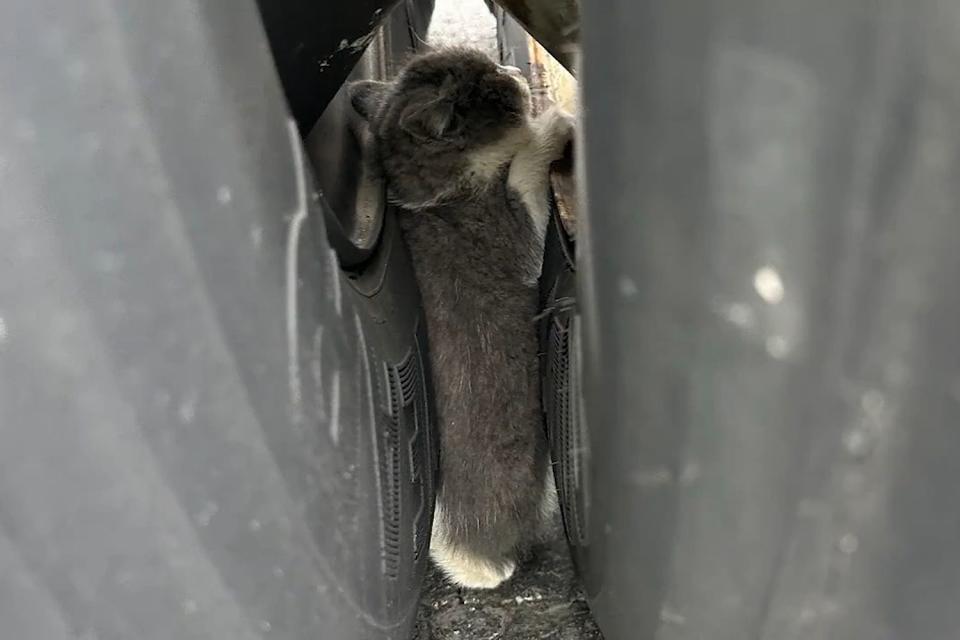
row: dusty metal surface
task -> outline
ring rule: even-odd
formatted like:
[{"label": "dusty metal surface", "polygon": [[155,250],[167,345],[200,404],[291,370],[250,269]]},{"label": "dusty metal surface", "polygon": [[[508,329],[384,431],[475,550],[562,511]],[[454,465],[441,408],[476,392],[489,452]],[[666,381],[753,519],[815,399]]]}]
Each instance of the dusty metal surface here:
[{"label": "dusty metal surface", "polygon": [[535,111],[541,111],[550,104],[556,104],[570,113],[577,113],[577,100],[578,87],[577,82],[573,75],[550,54],[542,45],[532,38],[528,37],[528,50],[530,63],[529,76],[534,102]]},{"label": "dusty metal surface", "polygon": [[579,2],[575,0],[495,0],[506,10],[569,71],[574,72],[579,49],[580,31],[580,17]]}]

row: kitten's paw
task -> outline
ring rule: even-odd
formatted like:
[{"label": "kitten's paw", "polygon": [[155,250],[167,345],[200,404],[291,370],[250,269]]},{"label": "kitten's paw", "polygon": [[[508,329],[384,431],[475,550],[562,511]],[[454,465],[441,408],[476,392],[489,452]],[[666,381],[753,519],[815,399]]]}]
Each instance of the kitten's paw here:
[{"label": "kitten's paw", "polygon": [[575,131],[575,118],[555,105],[544,112],[538,119],[537,126],[540,145],[551,155],[550,160],[556,160],[561,157],[566,146],[574,139]]},{"label": "kitten's paw", "polygon": [[559,499],[555,481],[553,468],[551,465],[547,465],[544,482],[544,491],[540,505],[540,519],[538,533],[541,538],[545,540],[552,539],[554,532],[555,516],[559,509]]},{"label": "kitten's paw", "polygon": [[440,568],[450,581],[459,586],[476,589],[493,589],[511,577],[515,571],[516,563],[512,560],[506,559],[496,562],[476,555],[454,543],[445,524],[443,504],[438,501],[435,508],[430,547],[430,555],[435,564]]},{"label": "kitten's paw", "polygon": [[452,583],[462,587],[474,589],[493,589],[499,586],[513,575],[516,565],[515,561],[506,559],[499,562],[492,562],[446,544],[431,544],[430,555],[433,560]]}]

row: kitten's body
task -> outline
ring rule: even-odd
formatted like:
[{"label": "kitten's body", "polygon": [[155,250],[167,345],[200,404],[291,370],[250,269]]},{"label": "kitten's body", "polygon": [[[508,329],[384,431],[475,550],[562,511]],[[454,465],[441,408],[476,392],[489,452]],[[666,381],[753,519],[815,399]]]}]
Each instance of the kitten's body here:
[{"label": "kitten's body", "polygon": [[455,583],[470,587],[494,587],[513,574],[516,552],[540,530],[546,505],[552,504],[552,483],[540,410],[536,328],[537,288],[547,216],[547,177],[550,161],[560,156],[572,132],[569,119],[556,111],[533,123],[528,116],[529,95],[524,87],[483,56],[470,51],[449,51],[416,58],[386,95],[374,96],[372,84],[356,88],[354,104],[370,117],[377,151],[393,199],[406,210],[399,217],[419,281],[426,316],[440,433],[440,484],[430,555]]}]

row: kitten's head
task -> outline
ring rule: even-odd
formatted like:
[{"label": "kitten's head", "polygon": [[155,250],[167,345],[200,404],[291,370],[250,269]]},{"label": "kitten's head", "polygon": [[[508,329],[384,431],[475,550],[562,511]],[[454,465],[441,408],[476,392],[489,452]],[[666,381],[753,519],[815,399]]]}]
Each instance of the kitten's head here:
[{"label": "kitten's head", "polygon": [[437,200],[439,194],[448,194],[457,185],[463,185],[463,179],[470,170],[472,154],[495,146],[525,126],[530,110],[530,92],[517,70],[497,65],[482,53],[465,49],[448,49],[428,53],[411,60],[393,83],[357,82],[350,87],[351,104],[358,114],[368,121],[376,143],[378,158],[383,167],[394,198],[401,204],[416,208]]}]

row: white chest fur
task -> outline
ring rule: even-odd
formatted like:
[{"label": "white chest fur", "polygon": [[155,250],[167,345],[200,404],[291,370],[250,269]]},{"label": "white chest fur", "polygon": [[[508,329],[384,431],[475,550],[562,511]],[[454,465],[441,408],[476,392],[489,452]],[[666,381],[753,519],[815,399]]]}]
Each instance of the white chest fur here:
[{"label": "white chest fur", "polygon": [[553,107],[496,143],[476,151],[471,155],[468,174],[470,181],[478,185],[487,184],[498,175],[505,165],[509,164],[507,182],[509,187],[516,192],[530,216],[536,239],[536,246],[532,249],[538,257],[533,280],[539,275],[549,214],[549,175],[551,163],[561,158],[566,146],[573,138],[574,122],[573,117],[558,108]]}]

